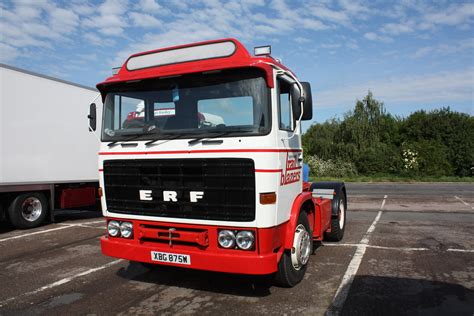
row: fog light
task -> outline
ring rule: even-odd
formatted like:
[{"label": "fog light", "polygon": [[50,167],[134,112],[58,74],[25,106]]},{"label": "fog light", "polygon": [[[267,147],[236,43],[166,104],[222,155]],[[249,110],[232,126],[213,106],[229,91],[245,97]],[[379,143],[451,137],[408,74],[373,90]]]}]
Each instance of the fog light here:
[{"label": "fog light", "polygon": [[108,222],[108,227],[107,225],[109,235],[113,237],[117,237],[119,235],[120,231],[120,226],[119,222],[113,220]]},{"label": "fog light", "polygon": [[244,250],[248,250],[252,248],[254,244],[254,236],[253,232],[249,231],[241,231],[237,233],[236,238],[236,242],[238,247]]},{"label": "fog light", "polygon": [[218,241],[221,247],[226,248],[233,248],[235,245],[235,235],[232,231],[228,230],[223,230],[219,232],[218,237]]},{"label": "fog light", "polygon": [[122,222],[120,225],[120,230],[122,237],[126,238],[130,238],[132,236],[133,232],[133,224],[130,222]]}]

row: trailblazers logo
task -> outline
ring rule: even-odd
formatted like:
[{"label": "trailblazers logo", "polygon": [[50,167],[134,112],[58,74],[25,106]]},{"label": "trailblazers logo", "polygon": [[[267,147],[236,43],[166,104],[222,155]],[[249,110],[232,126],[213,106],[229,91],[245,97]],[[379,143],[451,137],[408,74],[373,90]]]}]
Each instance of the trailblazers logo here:
[{"label": "trailblazers logo", "polygon": [[292,156],[290,160],[289,153],[287,153],[286,166],[285,170],[283,171],[282,172],[281,177],[281,181],[280,185],[285,185],[300,181],[301,172],[300,170],[302,168],[298,165],[296,156]]}]

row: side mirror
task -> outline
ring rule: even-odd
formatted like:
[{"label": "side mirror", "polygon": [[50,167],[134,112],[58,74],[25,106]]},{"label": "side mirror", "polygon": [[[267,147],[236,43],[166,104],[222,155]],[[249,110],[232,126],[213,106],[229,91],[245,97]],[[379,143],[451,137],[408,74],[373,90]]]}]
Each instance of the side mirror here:
[{"label": "side mirror", "polygon": [[92,132],[96,130],[97,121],[96,112],[96,105],[97,104],[93,103],[91,104],[90,105],[90,109],[89,114],[87,117],[89,120],[89,131]]},{"label": "side mirror", "polygon": [[[313,115],[312,106],[312,98],[311,87],[309,82],[301,82],[303,89],[304,94],[303,103],[303,111],[302,120],[311,120]],[[292,103],[292,109],[294,120],[298,120],[301,114],[301,106],[300,102],[301,94],[298,86],[295,82],[291,86],[290,91]]]}]

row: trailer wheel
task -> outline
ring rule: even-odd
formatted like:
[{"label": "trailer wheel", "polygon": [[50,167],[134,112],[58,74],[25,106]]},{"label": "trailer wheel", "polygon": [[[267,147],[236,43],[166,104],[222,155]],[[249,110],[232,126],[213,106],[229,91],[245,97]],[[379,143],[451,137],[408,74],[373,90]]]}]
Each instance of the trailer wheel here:
[{"label": "trailer wheel", "polygon": [[344,233],[345,229],[346,215],[346,209],[345,196],[343,192],[339,192],[341,193],[336,196],[340,197],[332,203],[337,203],[338,207],[338,215],[333,217],[331,221],[331,232],[325,233],[325,239],[329,241],[338,241],[342,240]]},{"label": "trailer wheel", "polygon": [[303,278],[306,271],[309,258],[313,251],[313,240],[307,215],[303,210],[299,216],[294,235],[294,240],[292,249],[284,252],[278,266],[278,270],[275,277],[276,284],[286,287],[292,287],[299,283]]},{"label": "trailer wheel", "polygon": [[31,228],[39,226],[45,219],[47,214],[48,208],[48,203],[46,198],[44,194],[37,192],[30,193],[25,193],[21,194],[14,198],[9,207],[8,212],[9,218],[13,226],[20,228]]}]

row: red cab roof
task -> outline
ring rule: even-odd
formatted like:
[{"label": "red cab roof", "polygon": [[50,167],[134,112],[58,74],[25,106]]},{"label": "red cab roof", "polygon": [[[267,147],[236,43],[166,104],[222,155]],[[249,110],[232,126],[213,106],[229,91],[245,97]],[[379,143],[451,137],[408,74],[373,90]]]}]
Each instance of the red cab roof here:
[{"label": "red cab roof", "polygon": [[[98,84],[97,87],[102,92],[107,85],[121,82],[178,75],[211,71],[234,68],[253,67],[260,68],[265,71],[269,87],[274,87],[272,69],[269,63],[287,70],[287,68],[271,57],[257,57],[250,55],[246,48],[236,39],[228,38],[222,39],[195,43],[165,48],[134,54],[127,59],[118,72],[118,73],[108,78],[103,82]],[[234,45],[233,51],[228,49],[230,45],[227,45],[226,51],[221,56],[212,52],[212,47],[222,46],[226,44]],[[164,62],[154,62],[150,60],[159,55],[166,55],[168,63]],[[192,55],[181,59],[177,56],[188,48],[192,48],[187,51]],[[193,57],[192,47],[201,49],[201,53]],[[138,65],[137,61],[146,59],[147,65]],[[205,49],[211,58],[205,58],[206,52],[202,53]],[[175,62],[173,62],[173,54],[175,57]]]}]

